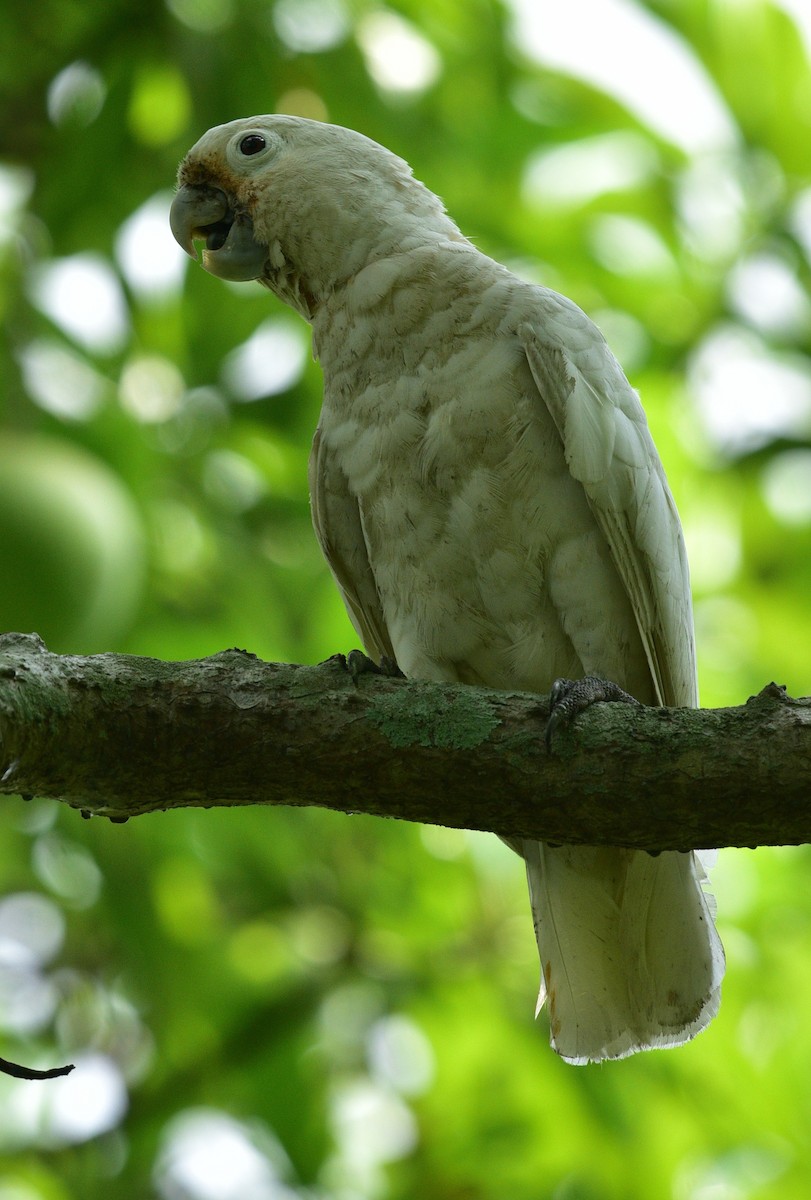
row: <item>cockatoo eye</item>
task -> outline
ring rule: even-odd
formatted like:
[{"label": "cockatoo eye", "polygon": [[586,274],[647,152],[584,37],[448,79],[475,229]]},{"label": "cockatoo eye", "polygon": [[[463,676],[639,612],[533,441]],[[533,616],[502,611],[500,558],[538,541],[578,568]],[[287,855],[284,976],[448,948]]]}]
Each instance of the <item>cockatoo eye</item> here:
[{"label": "cockatoo eye", "polygon": [[253,133],[245,136],[239,143],[239,149],[242,154],[246,156],[251,156],[261,152],[266,146],[266,141],[265,137],[259,134]]}]

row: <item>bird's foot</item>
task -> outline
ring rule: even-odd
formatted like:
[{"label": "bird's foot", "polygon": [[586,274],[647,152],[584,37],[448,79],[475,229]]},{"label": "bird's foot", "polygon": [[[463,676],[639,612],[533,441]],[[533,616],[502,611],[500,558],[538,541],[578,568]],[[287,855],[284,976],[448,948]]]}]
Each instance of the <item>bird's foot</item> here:
[{"label": "bird's foot", "polygon": [[597,702],[619,702],[638,706],[640,702],[613,682],[596,676],[588,675],[578,680],[558,679],[553,683],[550,695],[550,711],[545,731],[545,739],[547,750],[551,752],[552,739],[558,730],[572,721],[576,715]]},{"label": "bird's foot", "polygon": [[405,678],[395,661],[386,656],[382,657],[379,664],[375,662],[359,649],[353,649],[346,657],[346,667],[356,685],[360,676],[366,674],[378,675],[390,678]]}]

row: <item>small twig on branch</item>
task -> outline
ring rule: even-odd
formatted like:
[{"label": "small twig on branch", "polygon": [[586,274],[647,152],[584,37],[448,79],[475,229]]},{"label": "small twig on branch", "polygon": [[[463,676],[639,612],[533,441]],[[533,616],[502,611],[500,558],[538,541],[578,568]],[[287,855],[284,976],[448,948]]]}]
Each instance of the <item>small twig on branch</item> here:
[{"label": "small twig on branch", "polygon": [[669,709],[597,704],[556,736],[552,755],[543,746],[548,697],[349,673],[342,655],[314,667],[266,663],[234,649],[198,661],[176,663],[112,654],[84,657],[51,655],[35,635],[0,635],[0,793],[51,796],[83,811],[121,821],[138,814],[181,806],[310,805],[564,843],[629,846],[657,850],[736,845],[789,844],[811,841],[811,698],[795,701],[774,683],[740,707],[720,710]]},{"label": "small twig on branch", "polygon": [[17,1078],[28,1080],[47,1080],[67,1075],[74,1070],[74,1064],[48,1069],[41,1069],[29,1068],[4,1059],[0,1057],[0,1073]]}]

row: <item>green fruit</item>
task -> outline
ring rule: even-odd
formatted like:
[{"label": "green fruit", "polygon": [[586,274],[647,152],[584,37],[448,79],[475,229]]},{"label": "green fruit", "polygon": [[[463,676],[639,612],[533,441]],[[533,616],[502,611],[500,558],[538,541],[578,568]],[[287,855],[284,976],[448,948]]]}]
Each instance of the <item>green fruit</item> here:
[{"label": "green fruit", "polygon": [[38,632],[53,651],[83,653],[116,648],[116,641],[129,628],[139,604],[144,580],[144,538],[139,512],[121,480],[90,452],[60,439],[0,431],[0,631]]}]

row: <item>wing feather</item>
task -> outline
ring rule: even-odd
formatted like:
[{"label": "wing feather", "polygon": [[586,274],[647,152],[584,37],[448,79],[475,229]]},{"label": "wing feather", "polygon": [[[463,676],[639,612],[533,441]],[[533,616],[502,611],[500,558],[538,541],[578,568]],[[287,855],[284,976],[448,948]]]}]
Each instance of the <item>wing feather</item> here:
[{"label": "wing feather", "polygon": [[570,473],[581,482],[593,513],[606,540],[632,607],[660,704],[696,706],[698,702],[693,625],[687,558],[677,512],[639,400],[598,331],[576,307],[567,305],[563,311],[568,320],[580,322],[592,336],[563,341],[526,322],[517,331],[540,397],[555,421]]},{"label": "wing feather", "polygon": [[314,437],[309,464],[309,485],[313,525],[321,548],[335,579],[349,616],[368,654],[377,661],[384,657],[395,660],[369,558],[358,500],[350,491],[346,477],[329,454],[318,428]]}]

